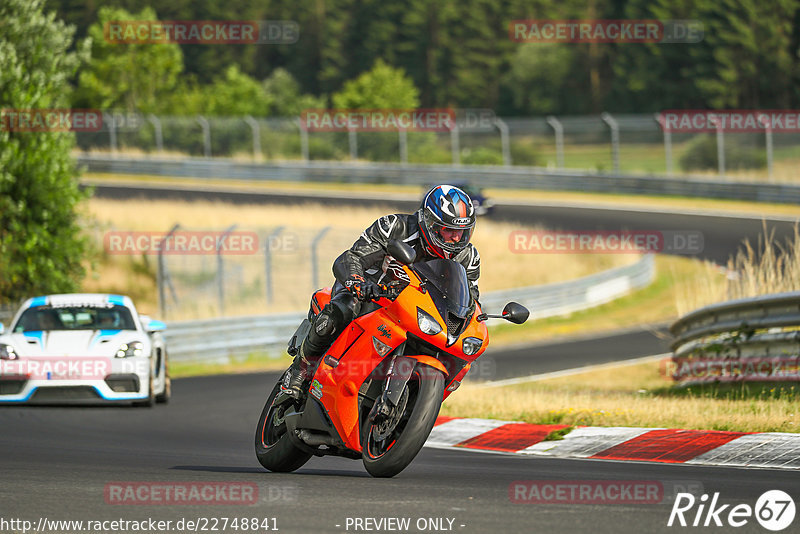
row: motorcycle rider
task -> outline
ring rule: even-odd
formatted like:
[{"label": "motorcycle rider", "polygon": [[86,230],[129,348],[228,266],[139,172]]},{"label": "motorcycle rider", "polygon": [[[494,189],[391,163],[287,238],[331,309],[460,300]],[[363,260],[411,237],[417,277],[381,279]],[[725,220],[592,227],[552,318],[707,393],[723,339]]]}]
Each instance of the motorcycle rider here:
[{"label": "motorcycle rider", "polygon": [[475,211],[470,197],[459,188],[448,185],[440,185],[433,188],[424,196],[420,209],[412,214],[392,214],[381,217],[365,230],[351,248],[339,256],[334,262],[333,271],[336,281],[332,288],[330,302],[315,317],[310,329],[283,382],[283,391],[298,399],[302,397],[305,387],[313,375],[317,363],[345,327],[363,311],[369,312],[370,299],[381,292],[381,286],[397,280],[409,281],[402,266],[389,255],[387,248],[390,241],[400,240],[412,246],[417,253],[415,262],[426,261],[438,258],[452,259],[462,264],[466,271],[472,297],[477,300],[479,296],[477,281],[480,275],[480,257],[477,250],[470,242],[476,220]]}]

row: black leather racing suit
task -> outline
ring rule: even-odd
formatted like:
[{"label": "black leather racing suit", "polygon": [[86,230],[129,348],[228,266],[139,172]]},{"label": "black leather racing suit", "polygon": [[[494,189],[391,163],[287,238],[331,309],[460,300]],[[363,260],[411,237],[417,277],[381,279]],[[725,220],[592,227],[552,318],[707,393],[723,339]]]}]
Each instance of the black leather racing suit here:
[{"label": "black leather racing suit", "polygon": [[[343,283],[354,274],[375,282],[387,284],[395,280],[408,280],[402,266],[387,253],[388,243],[392,240],[400,240],[412,246],[417,254],[415,262],[436,259],[426,251],[419,228],[419,212],[412,214],[394,214],[383,216],[366,229],[352,247],[339,256],[334,262],[333,271],[336,281],[332,289],[331,302],[317,315],[293,365],[296,369],[309,378],[317,361],[348,324],[363,311],[367,312],[377,308],[363,308],[374,304],[359,302]],[[472,297],[477,300],[479,296],[477,281],[480,275],[480,257],[476,248],[471,243],[452,258],[464,266],[468,277]]]}]

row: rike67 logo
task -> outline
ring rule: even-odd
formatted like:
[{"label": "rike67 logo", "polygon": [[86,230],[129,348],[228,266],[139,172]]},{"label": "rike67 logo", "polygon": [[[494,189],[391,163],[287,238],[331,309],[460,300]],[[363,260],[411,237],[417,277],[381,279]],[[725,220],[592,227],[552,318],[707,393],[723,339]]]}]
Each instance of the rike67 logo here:
[{"label": "rike67 logo", "polygon": [[771,490],[762,494],[756,502],[754,507],[744,503],[736,504],[724,504],[720,502],[720,492],[715,492],[709,501],[709,494],[702,494],[699,499],[689,493],[678,493],[666,525],[670,527],[674,525],[698,527],[719,526],[725,525],[736,528],[746,525],[754,518],[764,528],[771,531],[782,531],[792,524],[796,511],[794,500],[785,492],[780,490]]}]

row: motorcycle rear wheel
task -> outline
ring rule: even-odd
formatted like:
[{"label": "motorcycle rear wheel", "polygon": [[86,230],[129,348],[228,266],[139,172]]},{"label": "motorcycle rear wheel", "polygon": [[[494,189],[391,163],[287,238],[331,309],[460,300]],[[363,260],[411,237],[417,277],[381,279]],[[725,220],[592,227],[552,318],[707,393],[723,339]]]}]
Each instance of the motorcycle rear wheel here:
[{"label": "motorcycle rear wheel", "polygon": [[255,450],[258,460],[264,468],[274,472],[291,472],[300,468],[310,459],[311,455],[295,447],[288,436],[285,422],[281,421],[283,406],[272,406],[273,401],[280,391],[280,382],[275,385],[267,400],[258,422],[255,437]]},{"label": "motorcycle rear wheel", "polygon": [[433,427],[441,406],[445,384],[444,376],[441,372],[425,365],[420,365],[415,368],[406,386],[408,397],[402,414],[389,423],[390,427],[386,428],[386,423],[376,423],[371,412],[366,418],[362,426],[362,461],[367,471],[374,477],[393,477],[407,467],[419,452],[427,439]]}]

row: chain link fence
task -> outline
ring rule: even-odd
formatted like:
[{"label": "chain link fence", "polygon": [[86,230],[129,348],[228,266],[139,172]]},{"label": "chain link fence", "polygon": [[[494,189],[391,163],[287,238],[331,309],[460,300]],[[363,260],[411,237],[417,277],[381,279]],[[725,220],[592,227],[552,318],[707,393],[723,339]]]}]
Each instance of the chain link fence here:
[{"label": "chain link fence", "polygon": [[671,133],[663,131],[657,115],[614,115],[525,118],[499,118],[484,110],[477,110],[447,132],[416,132],[408,131],[332,132],[306,131],[300,118],[206,117],[185,117],[108,113],[104,115],[102,128],[96,132],[77,132],[78,147],[85,152],[97,152],[233,158],[250,161],[284,161],[295,160],[360,161],[470,165],[534,166],[555,169],[576,169],[605,172],[624,172],[663,175],[697,174],[788,182],[796,181],[800,152],[800,133],[755,132],[717,133]]},{"label": "chain link fence", "polygon": [[[332,285],[333,281],[331,266],[336,257],[351,246],[356,237],[351,229],[331,227],[315,228],[302,228],[290,226],[250,229],[241,232],[234,226],[223,232],[205,232],[187,229],[176,225],[171,236],[166,231],[162,235],[161,253],[156,255],[157,283],[160,317],[167,319],[191,319],[205,317],[274,313],[307,308],[312,290]],[[202,240],[207,236],[213,239],[213,245],[203,246]]]}]

